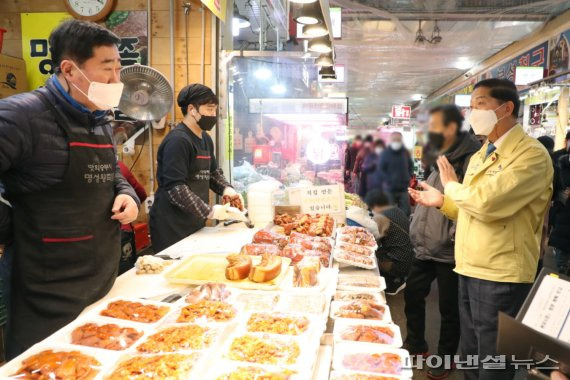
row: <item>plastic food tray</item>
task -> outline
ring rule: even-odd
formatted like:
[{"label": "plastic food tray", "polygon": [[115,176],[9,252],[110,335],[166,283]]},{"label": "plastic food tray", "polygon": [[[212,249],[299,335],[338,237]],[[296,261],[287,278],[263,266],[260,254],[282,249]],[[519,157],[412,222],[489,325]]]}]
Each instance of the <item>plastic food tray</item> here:
[{"label": "plastic food tray", "polygon": [[[386,283],[384,278],[380,276],[376,275],[347,275],[339,274],[338,279],[337,290],[353,291],[376,292],[383,292],[386,288]],[[370,286],[363,286],[359,284],[370,284]]]},{"label": "plastic food tray", "polygon": [[90,347],[41,343],[34,346],[15,359],[9,362],[0,368],[0,378],[5,379],[19,379],[22,377],[14,377],[15,374],[22,366],[23,361],[34,355],[46,350],[52,350],[56,352],[61,351],[65,351],[69,352],[73,351],[77,351],[83,354],[90,356],[101,363],[98,374],[92,379],[97,380],[103,379],[103,374],[116,362],[117,355],[109,351],[89,348]]},{"label": "plastic food tray", "polygon": [[343,296],[363,294],[370,295],[376,303],[381,304],[387,304],[386,298],[384,294],[384,292],[366,291],[337,291],[334,296],[334,300],[339,301],[349,301],[346,299],[342,299]]},{"label": "plastic food tray", "polygon": [[[258,334],[262,334],[277,335],[285,337],[294,337],[302,340],[313,341],[316,339],[320,340],[320,335],[322,334],[321,327],[322,319],[313,314],[285,312],[278,312],[274,311],[259,311],[246,313],[243,317],[235,332],[242,335],[251,333]],[[286,334],[281,334],[266,332],[249,331],[248,322],[253,314],[266,314],[270,316],[277,316],[281,315],[285,317],[298,318],[307,318],[309,322],[308,329],[298,335]]]},{"label": "plastic food tray", "polygon": [[246,367],[260,369],[269,373],[281,373],[285,371],[290,371],[294,373],[287,379],[294,380],[306,380],[311,378],[310,372],[305,371],[301,372],[283,367],[267,365],[262,365],[224,360],[212,367],[205,378],[209,380],[226,380],[228,376],[239,368],[248,368]]},{"label": "plastic food tray", "polygon": [[[182,373],[178,379],[187,379],[196,378],[197,373],[199,373],[200,369],[200,364],[202,357],[200,352],[192,351],[184,351],[182,352],[173,353],[157,354],[150,354],[146,355],[136,354],[129,354],[121,355],[115,363],[104,372],[102,378],[105,380],[112,375],[114,371],[118,369],[122,363],[133,358],[150,358],[158,356],[167,355],[165,356],[179,355],[192,356],[194,361],[192,367],[187,371]],[[160,377],[156,374],[144,373],[150,379],[158,379],[164,377]],[[168,377],[171,378],[175,377]]]},{"label": "plastic food tray", "polygon": [[[372,262],[371,266],[364,263],[359,262],[344,258],[340,256],[341,252],[341,251],[335,248],[334,253],[334,258],[337,262],[350,265],[353,266],[371,270],[377,268],[377,264],[375,256],[361,256],[368,259]],[[352,254],[354,256],[358,257],[358,255]]]},{"label": "plastic food tray", "polygon": [[[378,320],[372,319],[346,318],[338,317],[334,314],[339,310],[341,306],[347,305],[355,301],[332,301],[331,306],[330,316],[332,319],[339,320],[363,321],[368,320],[378,321]],[[390,309],[388,305],[382,305],[385,310],[383,316],[383,318],[379,321],[384,322],[392,322],[391,316]]]},{"label": "plastic food tray", "polygon": [[[222,338],[225,328],[211,324],[187,323],[179,323],[177,324],[163,324],[158,328],[150,332],[143,338],[138,341],[136,345],[134,345],[132,350],[133,354],[142,355],[152,355],[184,352],[207,351],[212,349],[217,346]],[[142,352],[138,351],[138,348],[149,340],[151,336],[155,334],[170,328],[180,328],[186,326],[190,326],[193,325],[198,325],[209,330],[205,333],[210,335],[211,339],[209,344],[207,346],[200,348],[187,348],[151,353]]]},{"label": "plastic food tray", "polygon": [[[365,343],[340,343],[335,346],[333,361],[333,369],[341,371],[354,371],[378,375],[389,376],[393,376],[401,378],[411,378],[413,374],[410,357],[408,351],[394,348],[384,345]],[[346,355],[361,354],[371,355],[376,354],[382,354],[385,353],[392,353],[400,356],[402,370],[397,374],[393,373],[375,372],[366,371],[358,369],[347,368],[343,363],[343,360]]]},{"label": "plastic food tray", "polygon": [[[336,343],[344,342],[375,344],[385,345],[397,348],[401,347],[403,343],[400,328],[396,324],[372,320],[357,320],[342,319],[340,318],[335,321],[333,334],[335,342]],[[379,343],[365,342],[361,342],[349,340],[344,340],[341,336],[342,332],[346,329],[352,326],[358,326],[360,325],[369,326],[373,326],[388,327],[394,334],[393,342],[389,344]]]},{"label": "plastic food tray", "polygon": [[192,304],[184,302],[180,302],[175,305],[174,309],[171,314],[169,314],[168,318],[164,320],[164,323],[169,324],[190,324],[194,323],[203,325],[208,324],[214,325],[223,326],[237,322],[240,315],[243,312],[244,308],[243,304],[236,302],[231,299],[224,301],[222,301],[234,307],[235,312],[235,316],[231,319],[226,321],[217,321],[213,319],[203,316],[198,318],[193,321],[178,322],[178,318],[183,310],[182,309]]},{"label": "plastic food tray", "polygon": [[347,235],[340,233],[336,235],[336,242],[335,247],[339,247],[340,245],[344,245],[361,247],[367,249],[370,253],[371,254],[375,254],[376,250],[378,249],[378,245],[376,244],[372,246],[365,245],[361,244],[350,243],[345,241],[342,241],[341,238],[347,236]]},{"label": "plastic food tray", "polygon": [[[149,327],[155,326],[159,324],[168,318],[175,308],[172,304],[146,300],[133,298],[121,297],[117,297],[112,299],[105,301],[89,312],[86,315],[87,318],[91,318],[104,319],[112,323],[126,322],[139,325],[144,329],[144,326]],[[134,321],[126,319],[115,318],[107,316],[102,316],[101,312],[105,310],[109,304],[116,301],[126,301],[131,302],[140,303],[144,305],[151,305],[159,307],[167,307],[168,311],[163,317],[156,321],[151,323],[147,323]]]},{"label": "plastic food tray", "polygon": [[[320,340],[318,336],[310,339],[299,337],[293,337],[273,334],[251,333],[240,333],[236,332],[227,339],[222,350],[224,359],[234,362],[242,363],[247,365],[251,364],[255,365],[259,364],[277,366],[301,372],[312,371],[317,359],[317,355],[320,344]],[[234,340],[243,336],[250,336],[260,338],[265,342],[269,342],[273,341],[278,342],[296,342],[300,349],[299,354],[295,362],[290,364],[284,363],[258,363],[235,360],[230,358],[230,347]]]},{"label": "plastic food tray", "polygon": [[317,277],[318,281],[317,285],[313,287],[295,287],[293,284],[294,275],[294,271],[295,270],[291,269],[285,279],[280,286],[281,290],[288,292],[301,293],[311,293],[311,294],[323,292],[327,288],[331,281],[335,281],[339,269],[333,268],[328,268],[322,267]]},{"label": "plastic food tray", "polygon": [[[93,318],[87,317],[81,317],[63,328],[56,333],[54,335],[50,340],[52,342],[64,345],[70,345],[76,347],[83,347],[112,354],[131,352],[136,345],[146,338],[148,332],[152,330],[151,326],[145,326],[145,324],[123,320],[104,317],[91,317]],[[113,350],[82,345],[72,343],[72,334],[75,329],[87,324],[90,323],[94,323],[100,326],[103,325],[114,324],[122,328],[132,328],[142,333],[143,335],[129,346],[121,350]]]},{"label": "plastic food tray", "polygon": [[[361,245],[344,242],[337,240],[335,246],[336,250],[337,249],[345,250],[351,252],[350,249],[343,248],[346,247],[350,248],[354,247],[357,247],[362,248],[367,251],[369,251],[365,254],[368,256],[372,256],[375,255],[377,248]],[[355,253],[358,254],[360,253]]]},{"label": "plastic food tray", "polygon": [[407,380],[411,378],[406,378],[398,376],[393,376],[377,375],[369,373],[358,372],[354,371],[332,371],[330,378],[330,380]]}]

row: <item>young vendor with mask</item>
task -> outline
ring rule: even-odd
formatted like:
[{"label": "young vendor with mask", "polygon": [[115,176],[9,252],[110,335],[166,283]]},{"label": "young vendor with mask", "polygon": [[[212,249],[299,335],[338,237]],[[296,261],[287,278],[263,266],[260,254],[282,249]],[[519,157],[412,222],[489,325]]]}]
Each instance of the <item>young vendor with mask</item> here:
[{"label": "young vendor with mask", "polygon": [[217,113],[218,99],[211,89],[201,84],[192,84],[182,89],[178,96],[177,102],[185,118],[165,138],[159,148],[157,156],[158,165],[157,174],[159,185],[150,214],[150,226],[152,242],[155,252],[159,252],[204,227],[207,219],[223,220],[228,219],[245,220],[245,215],[236,208],[225,205],[209,206],[209,189],[220,195],[237,195],[224,176],[216,161],[213,141],[207,132],[213,129],[217,121]]}]

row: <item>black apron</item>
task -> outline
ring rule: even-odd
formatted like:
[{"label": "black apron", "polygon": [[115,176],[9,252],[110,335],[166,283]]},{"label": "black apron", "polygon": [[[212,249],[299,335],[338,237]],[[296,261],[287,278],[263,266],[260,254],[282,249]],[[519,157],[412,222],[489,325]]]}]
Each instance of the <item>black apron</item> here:
[{"label": "black apron", "polygon": [[[155,201],[150,212],[150,224],[152,245],[156,254],[199,230],[205,226],[205,221],[200,217],[186,213],[178,207],[172,204],[168,199],[167,191],[159,185],[159,187],[155,196]],[[173,138],[183,138],[188,140],[192,146],[192,154],[186,158],[188,165],[188,170],[185,183],[187,184],[191,191],[198,195],[205,203],[209,203],[210,173],[210,168],[211,154],[206,147],[199,146],[187,133],[192,133],[185,125],[181,123],[170,132],[178,134]],[[204,144],[206,144],[206,139],[202,137]]]},{"label": "black apron", "polygon": [[69,144],[69,162],[63,181],[43,191],[26,194],[14,194],[9,197],[13,207],[14,233],[11,306],[7,343],[8,356],[13,357],[51,334],[76,318],[84,308],[106,295],[112,286],[116,277],[120,252],[120,227],[118,222],[111,219],[115,195],[114,184],[116,161],[111,137],[85,133],[75,133],[66,116],[55,108],[43,94],[35,92],[54,114],[59,125],[66,133]]}]

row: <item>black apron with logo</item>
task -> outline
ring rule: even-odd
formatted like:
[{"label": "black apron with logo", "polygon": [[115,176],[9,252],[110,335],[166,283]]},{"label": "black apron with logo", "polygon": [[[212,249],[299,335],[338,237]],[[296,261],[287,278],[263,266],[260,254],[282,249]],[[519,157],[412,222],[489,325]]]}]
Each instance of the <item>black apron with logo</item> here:
[{"label": "black apron with logo", "polygon": [[[195,215],[190,215],[174,205],[169,201],[167,191],[163,188],[160,185],[155,196],[155,201],[151,209],[150,216],[150,222],[152,246],[157,253],[165,249],[199,230],[205,226],[205,220]],[[210,169],[211,154],[206,147],[202,147],[195,143],[188,133],[192,133],[184,124],[180,124],[170,132],[178,134],[174,138],[183,138],[188,140],[192,146],[192,154],[188,158],[184,158],[188,160],[188,172],[186,176],[186,183],[192,192],[198,195],[205,203],[209,203]]]},{"label": "black apron with logo", "polygon": [[98,136],[92,133],[75,133],[66,116],[55,108],[43,94],[35,92],[53,113],[59,125],[67,134],[69,145],[69,162],[63,181],[43,191],[26,194],[14,194],[9,197],[13,207],[14,233],[11,306],[7,343],[8,356],[13,357],[75,319],[85,307],[98,300],[108,293],[116,278],[120,251],[120,227],[118,222],[111,219],[115,195],[114,184],[116,161],[111,136]]}]

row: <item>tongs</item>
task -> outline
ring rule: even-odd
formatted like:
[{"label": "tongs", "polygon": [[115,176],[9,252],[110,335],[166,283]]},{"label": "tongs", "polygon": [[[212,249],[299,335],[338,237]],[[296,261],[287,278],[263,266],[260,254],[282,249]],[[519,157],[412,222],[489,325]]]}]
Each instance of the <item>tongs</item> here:
[{"label": "tongs", "polygon": [[[251,221],[249,217],[248,212],[245,213],[246,219],[246,221],[243,221],[243,222],[246,226],[251,229],[254,228],[254,224]],[[224,222],[224,226],[230,226],[230,225],[242,222],[241,220],[228,220]]]}]

